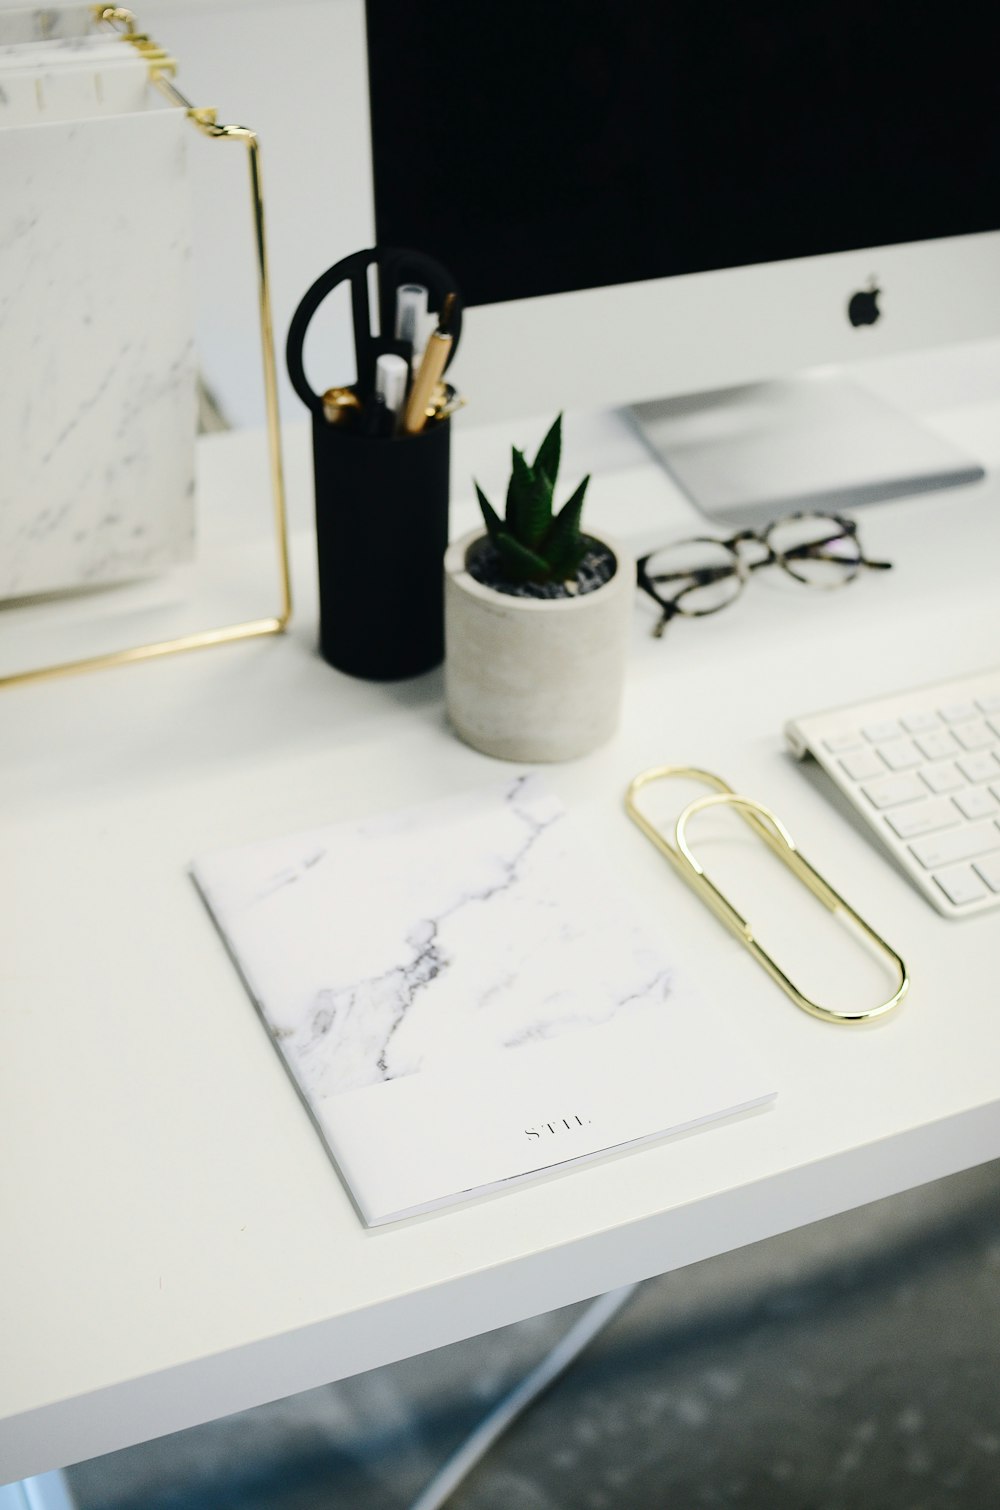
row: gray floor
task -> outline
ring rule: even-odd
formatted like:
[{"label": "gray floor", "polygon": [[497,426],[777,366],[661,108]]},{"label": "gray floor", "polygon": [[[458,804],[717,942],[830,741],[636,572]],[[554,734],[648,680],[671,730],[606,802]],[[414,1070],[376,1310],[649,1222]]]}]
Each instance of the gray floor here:
[{"label": "gray floor", "polygon": [[[454,1510],[698,1510],[698,1506],[784,1510],[998,1510],[1000,1492],[1000,1164],[993,1164],[842,1217],[648,1282],[564,1378],[507,1435],[450,1502]],[[251,1412],[75,1467],[69,1476],[81,1510],[403,1510],[492,1403],[533,1366],[579,1311],[576,1307]]]}]

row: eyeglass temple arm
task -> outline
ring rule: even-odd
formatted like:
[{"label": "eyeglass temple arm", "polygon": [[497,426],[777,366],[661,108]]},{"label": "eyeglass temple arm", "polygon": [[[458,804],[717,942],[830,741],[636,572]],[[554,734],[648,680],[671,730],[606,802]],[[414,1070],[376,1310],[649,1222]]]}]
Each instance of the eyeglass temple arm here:
[{"label": "eyeglass temple arm", "polygon": [[[781,553],[784,559],[801,560],[811,556],[815,559],[821,555],[823,547],[832,544],[837,540],[844,538],[841,534],[821,540],[804,544]],[[857,563],[873,570],[885,570],[892,569],[893,563],[886,561],[876,561],[865,556],[862,551]],[[754,570],[763,565],[769,564],[769,560],[775,559],[775,554],[772,549],[770,558],[752,564],[750,569]],[[855,530],[853,538],[858,539]],[[828,558],[835,561],[835,556]]]}]

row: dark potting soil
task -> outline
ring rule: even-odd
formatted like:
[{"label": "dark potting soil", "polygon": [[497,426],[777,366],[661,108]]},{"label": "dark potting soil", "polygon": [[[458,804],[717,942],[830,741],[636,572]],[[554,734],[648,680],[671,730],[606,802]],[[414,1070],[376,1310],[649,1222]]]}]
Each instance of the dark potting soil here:
[{"label": "dark potting soil", "polygon": [[474,580],[505,594],[522,598],[557,599],[578,596],[597,590],[614,576],[617,566],[616,558],[611,550],[601,542],[588,537],[588,549],[577,570],[575,582],[512,583],[504,579],[501,559],[497,550],[487,536],[472,546],[467,557],[467,569]]}]

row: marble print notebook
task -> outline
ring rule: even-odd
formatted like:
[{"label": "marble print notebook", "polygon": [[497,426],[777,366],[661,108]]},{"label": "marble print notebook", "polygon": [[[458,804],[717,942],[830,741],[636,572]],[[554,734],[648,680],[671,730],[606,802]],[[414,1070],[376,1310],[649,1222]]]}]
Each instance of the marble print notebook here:
[{"label": "marble print notebook", "polygon": [[703,1043],[696,1030],[699,1004],[672,966],[667,941],[641,923],[578,837],[564,809],[536,776],[520,776],[482,792],[209,855],[194,864],[192,873],[272,1037],[365,1222],[376,1225],[760,1104],[774,1095],[769,1079],[740,1051]]}]

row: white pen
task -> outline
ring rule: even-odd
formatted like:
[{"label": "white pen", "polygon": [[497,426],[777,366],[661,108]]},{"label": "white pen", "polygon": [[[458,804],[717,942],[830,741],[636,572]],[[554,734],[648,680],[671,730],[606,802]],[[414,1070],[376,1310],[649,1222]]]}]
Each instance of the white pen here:
[{"label": "white pen", "polygon": [[375,391],[377,396],[383,399],[386,407],[393,415],[397,414],[404,401],[409,373],[408,364],[402,356],[391,353],[383,353],[376,359],[375,380]]},{"label": "white pen", "polygon": [[421,284],[402,284],[396,291],[395,339],[409,343],[411,350],[411,362],[416,363],[422,350],[422,337],[427,317],[428,289]]}]

